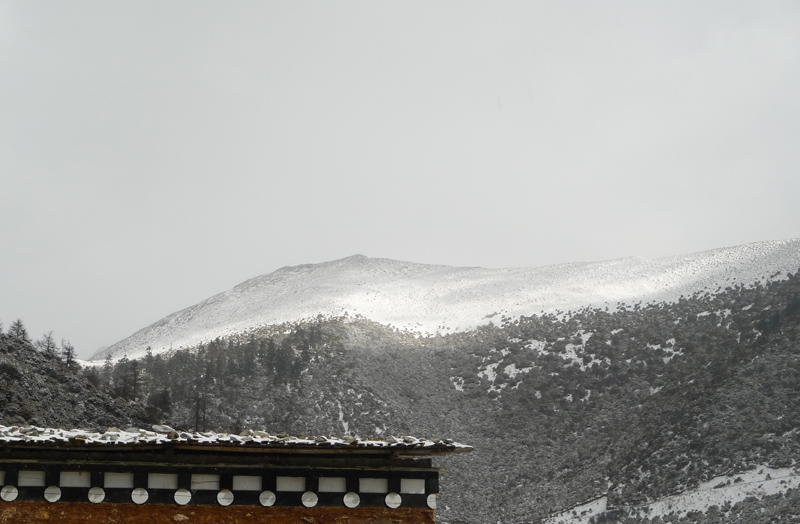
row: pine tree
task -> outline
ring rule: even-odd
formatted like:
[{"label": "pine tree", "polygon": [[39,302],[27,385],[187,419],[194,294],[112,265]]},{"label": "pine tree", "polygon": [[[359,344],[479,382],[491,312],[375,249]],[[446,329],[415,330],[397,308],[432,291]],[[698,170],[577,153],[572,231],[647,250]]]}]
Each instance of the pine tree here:
[{"label": "pine tree", "polygon": [[143,360],[143,374],[144,376],[142,381],[145,388],[149,389],[149,386],[152,384],[155,359],[153,355],[151,346],[147,346],[146,350],[146,354]]},{"label": "pine tree", "polygon": [[75,358],[75,350],[71,343],[67,340],[62,339],[62,345],[61,349],[63,361],[66,368],[70,370],[76,367]]},{"label": "pine tree", "polygon": [[110,353],[109,355],[108,353],[103,364],[102,373],[102,380],[105,385],[111,386],[113,371],[113,367]]},{"label": "pine tree", "polygon": [[274,339],[270,338],[267,347],[265,355],[266,363],[267,370],[273,374],[273,375],[277,373],[276,365],[277,357],[277,350],[276,345]]},{"label": "pine tree", "polygon": [[113,385],[113,390],[117,396],[127,399],[129,398],[129,376],[128,369],[130,360],[128,358],[125,354],[116,364],[112,373]]},{"label": "pine tree", "polygon": [[83,374],[86,378],[94,387],[98,387],[101,385],[101,381],[100,372],[94,367],[89,367],[84,370]]},{"label": "pine tree", "polygon": [[52,335],[52,331],[48,332],[43,334],[43,338],[35,342],[36,348],[48,355],[56,355],[57,345]]},{"label": "pine tree", "polygon": [[138,392],[138,387],[141,381],[141,375],[139,367],[139,361],[134,359],[130,364],[130,381],[132,385],[132,400],[135,401],[137,400]]},{"label": "pine tree", "polygon": [[194,417],[195,423],[195,432],[201,431],[206,432],[207,401],[206,396],[197,391],[194,398],[195,404]]},{"label": "pine tree", "polygon": [[294,358],[294,350],[288,338],[282,341],[278,347],[274,364],[276,376],[281,380],[288,380],[289,376],[292,371],[292,367]]},{"label": "pine tree", "polygon": [[173,407],[171,395],[171,391],[169,387],[163,387],[158,393],[155,404],[158,409],[159,409],[168,417],[172,414]]},{"label": "pine tree", "polygon": [[159,390],[151,392],[147,399],[146,411],[148,420],[152,423],[162,423],[171,416],[173,408],[171,396],[171,391],[169,387],[164,387]]},{"label": "pine tree", "polygon": [[15,339],[23,342],[30,343],[31,340],[23,323],[21,319],[17,319],[17,320],[13,322],[9,328],[8,333],[9,336]]}]

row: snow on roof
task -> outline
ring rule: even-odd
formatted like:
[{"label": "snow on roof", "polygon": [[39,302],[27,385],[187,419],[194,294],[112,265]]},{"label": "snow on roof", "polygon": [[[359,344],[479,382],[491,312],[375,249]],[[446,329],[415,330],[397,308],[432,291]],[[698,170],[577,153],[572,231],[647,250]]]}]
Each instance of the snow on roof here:
[{"label": "snow on roof", "polygon": [[257,430],[247,430],[238,435],[226,433],[177,431],[169,426],[153,426],[154,431],[136,428],[129,428],[122,430],[113,427],[101,432],[95,432],[77,429],[69,430],[31,426],[0,426],[0,444],[63,444],[83,446],[108,445],[161,445],[172,444],[238,447],[245,446],[256,449],[295,448],[315,449],[326,448],[359,450],[363,449],[401,451],[413,451],[417,454],[431,454],[473,451],[471,446],[460,444],[448,439],[423,439],[410,436],[398,437],[392,436],[364,439],[358,437],[292,436],[283,434],[273,435]]}]

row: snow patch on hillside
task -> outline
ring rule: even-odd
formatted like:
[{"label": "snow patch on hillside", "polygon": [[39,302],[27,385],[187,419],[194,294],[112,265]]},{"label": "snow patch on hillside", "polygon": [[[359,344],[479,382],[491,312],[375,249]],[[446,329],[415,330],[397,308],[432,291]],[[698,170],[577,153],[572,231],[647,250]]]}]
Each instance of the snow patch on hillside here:
[{"label": "snow patch on hillside", "polygon": [[607,497],[603,496],[580,505],[560,513],[551,516],[544,521],[545,524],[589,524],[592,517],[595,517],[605,512],[607,505]]},{"label": "snow patch on hillside", "polygon": [[511,379],[515,379],[518,375],[522,374],[526,374],[534,368],[532,367],[517,368],[515,363],[513,363],[506,366],[503,371],[505,375]]},{"label": "snow patch on hillside", "polygon": [[760,499],[766,496],[784,493],[789,489],[795,489],[800,487],[800,473],[795,467],[783,468],[771,468],[767,466],[761,466],[749,472],[739,474],[717,477],[701,485],[697,489],[660,500],[646,506],[637,509],[639,515],[645,515],[649,518],[662,517],[672,514],[683,516],[692,511],[699,511],[704,512],[710,507],[715,505],[721,508],[727,504],[732,505],[742,501],[751,496]]},{"label": "snow patch on hillside", "polygon": [[[800,488],[800,467],[773,468],[764,465],[747,472],[716,477],[691,490],[655,501],[649,504],[633,507],[615,508],[630,517],[646,520],[672,515],[682,517],[691,512],[697,511],[705,513],[713,506],[718,506],[722,511],[749,497],[761,498],[771,495],[784,494],[787,490]],[[606,511],[607,497],[604,496],[551,516],[544,523],[549,524],[589,524],[592,517],[596,517]]]},{"label": "snow patch on hillside", "polygon": [[699,291],[764,281],[800,269],[800,239],[784,241],[771,241],[686,255],[653,259],[629,258],[602,262],[565,264],[534,268],[501,269],[469,268],[419,264],[358,255],[330,262],[289,267],[248,280],[230,290],[170,315],[93,356],[91,360],[103,360],[108,353],[115,360],[125,355],[132,359],[142,356],[150,345],[154,354],[170,350],[195,346],[200,343],[261,327],[323,316],[359,315],[374,321],[406,330],[432,334],[473,329],[482,325],[526,315],[575,311],[584,307],[614,307],[621,302],[631,305],[638,302],[670,302]]}]

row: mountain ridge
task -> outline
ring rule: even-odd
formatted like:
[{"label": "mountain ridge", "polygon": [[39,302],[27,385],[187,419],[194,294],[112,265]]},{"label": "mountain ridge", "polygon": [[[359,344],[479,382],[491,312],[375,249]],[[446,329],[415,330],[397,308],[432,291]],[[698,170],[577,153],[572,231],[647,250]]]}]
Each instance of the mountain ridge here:
[{"label": "mountain ridge", "polygon": [[795,271],[800,260],[800,239],[760,242],[688,254],[650,259],[633,257],[596,262],[577,262],[530,268],[504,268],[496,269],[423,264],[357,255],[323,263],[288,266],[247,280],[226,291],[172,314],[95,354],[90,360],[99,361],[109,355],[116,360],[126,355],[132,359],[143,355],[149,346],[155,354],[172,349],[193,347],[201,343],[260,327],[322,316],[360,315],[377,322],[410,331],[428,334],[471,330],[488,323],[497,315],[515,317],[543,312],[554,313],[589,307],[615,307],[622,302],[669,302],[698,291],[778,278],[781,273]]}]

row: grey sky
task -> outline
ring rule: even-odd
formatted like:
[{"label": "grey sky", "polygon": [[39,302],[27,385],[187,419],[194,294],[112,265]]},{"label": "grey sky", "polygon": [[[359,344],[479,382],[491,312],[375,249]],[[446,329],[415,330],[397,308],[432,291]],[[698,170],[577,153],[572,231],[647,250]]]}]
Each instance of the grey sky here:
[{"label": "grey sky", "polygon": [[280,266],[326,261],[354,254],[464,266],[513,267],[636,256],[655,257],[800,235],[800,5],[796,2],[391,2],[0,1],[0,318],[5,324],[22,317],[34,338],[48,330],[71,340],[84,357],[177,310]]}]

